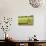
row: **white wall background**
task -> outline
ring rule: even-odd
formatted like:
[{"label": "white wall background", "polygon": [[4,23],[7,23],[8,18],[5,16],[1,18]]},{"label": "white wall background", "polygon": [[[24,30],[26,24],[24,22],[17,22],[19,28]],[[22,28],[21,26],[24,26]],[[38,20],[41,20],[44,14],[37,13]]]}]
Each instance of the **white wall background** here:
[{"label": "white wall background", "polygon": [[[30,5],[28,0],[0,0],[0,20],[2,16],[3,18],[4,16],[8,17],[12,17],[13,19],[12,26],[10,30],[11,31],[7,31],[11,34],[12,34],[12,36],[16,38],[18,40],[26,40],[30,37],[31,37],[35,34],[36,34],[38,39],[41,40],[42,40],[46,39],[45,36],[46,32],[45,34],[45,27],[44,29],[45,25],[45,18],[46,12],[45,14],[46,10],[45,6],[40,8],[32,8]],[[27,15],[28,16],[33,14],[34,16],[34,25],[32,26],[20,26],[17,24],[18,20],[17,22],[18,16],[23,16]],[[4,39],[4,37],[2,37],[4,33],[0,30],[0,39]],[[3,33],[3,34],[2,35],[2,33]]]}]

